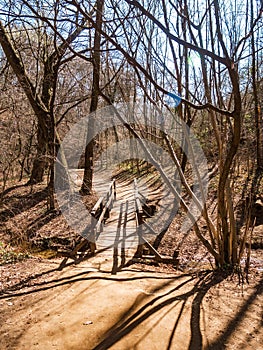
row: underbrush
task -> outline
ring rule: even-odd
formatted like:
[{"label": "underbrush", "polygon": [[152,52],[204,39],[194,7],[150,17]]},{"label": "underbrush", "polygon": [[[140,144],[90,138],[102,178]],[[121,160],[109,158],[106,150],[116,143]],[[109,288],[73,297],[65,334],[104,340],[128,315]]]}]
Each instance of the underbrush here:
[{"label": "underbrush", "polygon": [[30,258],[30,254],[27,252],[21,252],[17,251],[17,248],[14,248],[9,245],[10,244],[5,244],[4,242],[0,241],[0,266],[3,265],[18,262],[16,261],[21,261],[25,259]]}]

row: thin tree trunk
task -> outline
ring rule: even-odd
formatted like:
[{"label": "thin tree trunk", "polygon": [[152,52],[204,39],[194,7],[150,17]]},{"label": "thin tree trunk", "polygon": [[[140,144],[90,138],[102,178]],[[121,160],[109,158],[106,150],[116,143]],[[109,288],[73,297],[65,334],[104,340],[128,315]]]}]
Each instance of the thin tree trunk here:
[{"label": "thin tree trunk", "polygon": [[[101,63],[100,60],[100,45],[101,37],[102,19],[102,15],[104,3],[104,0],[97,0],[96,9],[97,7],[96,20],[96,24],[94,42],[93,65],[93,74],[92,91],[90,109],[90,113],[94,113],[97,109],[100,90],[100,67]],[[93,164],[94,142],[94,115],[90,115],[88,122],[87,145],[85,151],[85,165],[83,181],[82,186],[80,192],[84,195],[90,194],[92,192],[93,176]]]},{"label": "thin tree trunk", "polygon": [[255,38],[255,34],[253,28],[253,0],[251,0],[251,38],[252,60],[252,83],[253,87],[254,107],[255,122],[256,134],[257,156],[257,168],[263,170],[263,117],[261,109],[257,83],[257,69],[258,71],[256,56]]},{"label": "thin tree trunk", "polygon": [[34,184],[39,183],[43,181],[44,172],[47,164],[46,154],[47,150],[47,142],[45,132],[44,132],[42,127],[38,123],[37,138],[37,153],[35,158],[33,162],[33,165],[30,178],[28,184]]}]

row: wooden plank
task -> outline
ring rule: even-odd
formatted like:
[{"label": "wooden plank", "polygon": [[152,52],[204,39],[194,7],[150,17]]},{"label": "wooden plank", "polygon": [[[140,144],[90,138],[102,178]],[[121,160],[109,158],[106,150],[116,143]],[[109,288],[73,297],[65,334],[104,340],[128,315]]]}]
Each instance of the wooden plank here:
[{"label": "wooden plank", "polygon": [[116,180],[114,177],[112,183],[113,181],[113,188],[114,200],[116,200]]},{"label": "wooden plank", "polygon": [[175,265],[179,264],[179,260],[177,258],[165,257],[161,257],[161,258],[160,262],[166,264],[171,264]]},{"label": "wooden plank", "polygon": [[138,180],[134,179],[134,192],[135,204],[135,208],[136,216],[137,226],[140,226],[143,222],[142,218],[143,214],[143,211],[139,195],[137,181]]},{"label": "wooden plank", "polygon": [[109,186],[109,188],[105,197],[106,203],[108,200],[110,196],[111,198],[113,193],[113,195],[114,201],[116,198],[116,179],[114,178],[111,182]]},{"label": "wooden plank", "polygon": [[97,233],[101,231],[101,226],[102,222],[105,218],[107,213],[109,213],[111,209],[112,202],[116,199],[116,181],[117,180],[113,179],[109,186],[108,192],[107,193],[105,197],[105,201],[106,201],[105,205],[104,205],[100,214],[97,222],[94,229],[94,235],[97,236]]},{"label": "wooden plank", "polygon": [[103,201],[103,196],[101,196],[98,200],[94,206],[91,211],[91,215],[93,215],[95,217],[98,210],[99,209],[101,210],[102,209]]},{"label": "wooden plank", "polygon": [[150,231],[152,232],[150,233],[156,236],[159,234],[145,221],[144,220],[143,225]]},{"label": "wooden plank", "polygon": [[142,213],[143,212],[141,203],[139,198],[137,197],[135,197],[136,212],[138,213]]},{"label": "wooden plank", "polygon": [[162,263],[167,264],[178,265],[179,261],[180,260],[168,257],[162,257],[161,260],[157,260],[155,256],[146,255],[148,256],[141,255],[143,256],[139,257],[134,257],[130,260],[134,263],[144,263],[150,260],[152,260],[156,262],[157,263]]},{"label": "wooden plank", "polygon": [[88,243],[89,242],[85,239],[83,239],[80,243],[76,245],[74,249],[70,252],[68,252],[68,253],[61,263],[58,269],[58,270],[62,270],[65,266],[68,259],[71,258],[74,260],[76,259],[76,256],[79,250],[80,249]]},{"label": "wooden plank", "polygon": [[112,197],[110,197],[104,207],[98,219],[98,221],[95,227],[95,231],[97,234],[98,230],[98,227],[100,227],[102,223],[102,219],[103,220],[105,215],[107,211],[110,207],[112,201]]},{"label": "wooden plank", "polygon": [[142,236],[141,227],[140,227],[143,223],[143,212],[141,203],[139,195],[137,180],[135,178],[134,180],[134,191],[135,205],[136,225],[138,230],[139,242],[136,253],[135,254],[136,257],[141,257],[143,252],[144,241],[142,240]]},{"label": "wooden plank", "polygon": [[147,241],[144,237],[140,237],[140,238],[149,249],[151,253],[155,255],[155,256],[158,260],[162,258],[161,256],[155,248],[150,244],[148,240]]}]

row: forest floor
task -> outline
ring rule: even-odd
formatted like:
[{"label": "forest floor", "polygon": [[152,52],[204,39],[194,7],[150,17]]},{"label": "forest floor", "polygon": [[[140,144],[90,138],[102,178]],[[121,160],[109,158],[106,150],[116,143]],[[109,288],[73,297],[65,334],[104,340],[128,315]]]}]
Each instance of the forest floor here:
[{"label": "forest floor", "polygon": [[133,349],[140,350],[169,349],[173,350],[192,349],[247,349],[260,350],[263,342],[263,326],[262,322],[263,288],[262,274],[255,269],[251,270],[248,283],[241,284],[236,276],[229,276],[206,270],[188,273],[163,266],[132,265],[112,274],[112,256],[95,256],[76,265],[69,265],[61,271],[56,270],[62,259],[51,259],[33,258],[1,267],[2,291],[0,298],[1,350],[41,349],[67,350],[115,349],[124,350]]},{"label": "forest floor", "polygon": [[[126,255],[126,264],[119,265],[121,257],[117,258],[118,269],[112,248],[75,264],[70,258],[63,270],[58,269],[63,259],[54,255],[54,249],[61,245],[71,246],[77,239],[59,212],[46,213],[46,195],[43,185],[38,185],[33,188],[22,186],[9,191],[5,197],[3,209],[0,214],[1,222],[1,261],[0,309],[0,350],[22,349],[87,350],[112,349],[125,350],[132,349],[136,350],[233,349],[246,349],[261,350],[263,342],[263,281],[262,277],[263,265],[263,249],[253,249],[251,255],[251,263],[247,281],[243,275],[220,273],[213,269],[213,262],[191,230],[187,236],[180,236],[178,228],[183,220],[180,216],[172,223],[159,248],[161,254],[171,256],[175,250],[179,250],[179,262],[176,266],[157,263],[129,264],[129,257]],[[38,250],[30,248],[28,241],[38,242],[42,248]],[[95,198],[91,198],[85,205],[92,207]]]}]

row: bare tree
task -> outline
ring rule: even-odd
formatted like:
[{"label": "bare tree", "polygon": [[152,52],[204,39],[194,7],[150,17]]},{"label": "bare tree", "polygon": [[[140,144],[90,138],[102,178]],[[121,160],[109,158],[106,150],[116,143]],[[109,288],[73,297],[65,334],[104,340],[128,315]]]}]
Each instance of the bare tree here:
[{"label": "bare tree", "polygon": [[94,115],[91,114],[96,111],[98,106],[99,95],[100,89],[100,80],[101,60],[100,58],[101,30],[103,23],[102,18],[103,14],[104,0],[97,0],[96,5],[96,25],[94,37],[93,49],[92,58],[93,68],[92,87],[90,107],[90,116],[88,126],[88,133],[87,137],[88,143],[86,147],[85,154],[85,167],[82,187],[81,188],[81,194],[90,194],[92,190],[93,164],[93,160],[94,136]]},{"label": "bare tree", "polygon": [[[21,47],[18,46],[12,31],[12,23],[4,25],[3,21],[0,22],[0,43],[8,61],[18,79],[38,120],[37,145],[37,154],[33,166],[30,179],[30,183],[34,183],[41,182],[47,165],[50,170],[50,179],[49,183],[50,195],[50,208],[54,207],[53,195],[55,144],[55,128],[56,122],[54,112],[54,108],[56,96],[58,75],[61,65],[62,59],[67,52],[69,45],[73,43],[85,28],[83,20],[78,20],[78,14],[75,14],[75,18],[74,25],[71,25],[70,32],[65,39],[60,33],[59,37],[56,32],[53,39],[55,44],[52,49],[52,42],[45,31],[45,22],[39,20],[39,14],[41,11],[37,4],[33,5],[28,1],[22,1],[21,5],[28,16],[28,10],[31,13],[29,23],[30,27],[34,25],[32,17],[35,16],[39,32],[42,36],[38,38],[38,44],[41,45],[41,51],[37,52],[34,74],[35,81],[32,80],[32,73],[26,69],[26,64],[22,54]],[[53,4],[55,10],[53,24],[47,19],[48,24],[57,27],[58,21],[59,1]],[[25,32],[30,46],[30,30],[26,26],[21,32]],[[35,47],[31,46],[31,53],[34,58]],[[10,17],[11,11],[6,15]],[[44,26],[44,33],[41,31]]]}]

